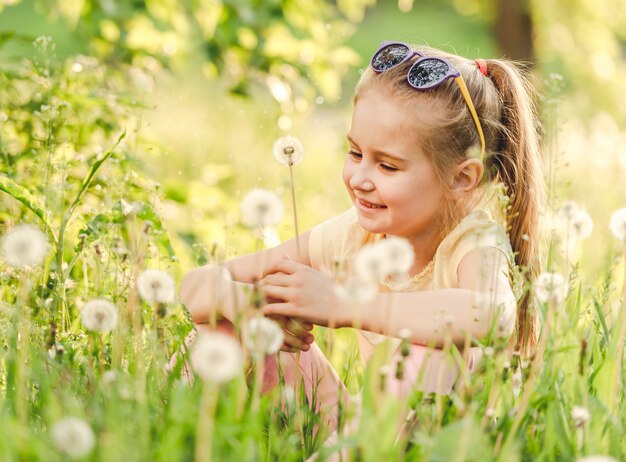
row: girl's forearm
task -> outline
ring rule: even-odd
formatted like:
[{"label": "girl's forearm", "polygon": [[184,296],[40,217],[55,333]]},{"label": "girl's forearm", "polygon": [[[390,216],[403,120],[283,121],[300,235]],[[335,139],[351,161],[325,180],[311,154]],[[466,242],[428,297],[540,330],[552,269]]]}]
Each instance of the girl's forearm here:
[{"label": "girl's forearm", "polygon": [[463,345],[468,334],[473,338],[481,338],[488,334],[495,319],[498,323],[497,327],[504,326],[505,332],[498,332],[502,335],[509,335],[512,331],[510,319],[515,316],[515,301],[505,294],[488,296],[468,289],[453,288],[417,292],[395,293],[381,293],[373,300],[363,305],[361,315],[361,327],[366,330],[400,338],[400,332],[404,329],[408,329],[412,343],[438,347],[442,347],[447,339],[458,346]]},{"label": "girl's forearm", "polygon": [[220,265],[209,264],[186,273],[180,285],[180,301],[187,306],[195,323],[202,323],[208,321],[214,314],[217,318],[224,317],[232,322],[236,311],[243,307],[243,287],[247,284],[233,281]]}]

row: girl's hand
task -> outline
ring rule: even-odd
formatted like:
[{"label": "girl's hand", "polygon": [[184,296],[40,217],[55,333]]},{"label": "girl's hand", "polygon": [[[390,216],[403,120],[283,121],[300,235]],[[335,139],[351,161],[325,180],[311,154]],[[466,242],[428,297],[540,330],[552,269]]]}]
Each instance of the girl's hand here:
[{"label": "girl's hand", "polygon": [[295,352],[299,350],[304,351],[308,351],[311,345],[314,341],[314,335],[310,332],[313,328],[313,324],[302,320],[293,319],[285,316],[275,315],[266,316],[275,321],[283,328],[284,341],[280,351]]},{"label": "girl's hand", "polygon": [[276,299],[280,300],[267,303],[262,309],[264,314],[270,316],[279,315],[304,320],[314,324],[325,326],[344,327],[349,325],[349,319],[344,319],[342,313],[337,309],[339,304],[335,293],[333,280],[321,272],[300,263],[283,259],[275,262],[266,273],[259,285],[261,291],[269,300]]}]

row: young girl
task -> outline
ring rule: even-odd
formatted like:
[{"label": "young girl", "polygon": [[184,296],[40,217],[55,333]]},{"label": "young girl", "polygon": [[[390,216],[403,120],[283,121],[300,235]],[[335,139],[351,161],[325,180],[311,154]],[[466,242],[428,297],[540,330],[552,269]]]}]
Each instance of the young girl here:
[{"label": "young girl", "polygon": [[[459,365],[451,362],[441,349],[448,340],[463,350],[469,372],[475,367],[481,350],[465,341],[484,338],[495,327],[498,336],[509,338],[515,331],[515,346],[527,353],[535,341],[534,317],[527,296],[520,295],[520,274],[530,281],[538,271],[537,226],[543,191],[534,114],[527,84],[515,66],[502,60],[469,60],[443,51],[396,42],[382,44],[357,84],[351,128],[347,136],[350,146],[343,169],[343,180],[354,207],[300,235],[300,253],[295,238],[272,249],[224,262],[236,286],[257,282],[267,301],[261,312],[281,321],[286,333],[283,349],[266,366],[265,389],[279,382],[274,361],[279,361],[287,383],[301,376],[310,400],[315,387],[316,403],[329,413],[329,426],[337,425],[334,410],[343,384],[310,335],[313,325],[357,328],[362,358],[367,363],[381,334],[396,339],[407,334],[411,345],[402,380],[389,376],[388,391],[399,395],[415,388],[429,392],[450,393],[459,374]],[[332,276],[337,260],[350,272],[356,253],[366,244],[390,236],[402,237],[410,242],[414,255],[409,280],[400,284],[381,279],[378,296],[359,304],[360,311],[355,318],[354,303],[338,296]],[[208,265],[187,273],[180,286],[181,301],[186,304],[201,330],[219,305],[223,328],[229,329],[237,303],[230,287],[217,298],[214,290],[223,274],[218,266]],[[501,184],[500,194],[490,194],[493,184]],[[504,207],[489,205],[504,200]]]}]

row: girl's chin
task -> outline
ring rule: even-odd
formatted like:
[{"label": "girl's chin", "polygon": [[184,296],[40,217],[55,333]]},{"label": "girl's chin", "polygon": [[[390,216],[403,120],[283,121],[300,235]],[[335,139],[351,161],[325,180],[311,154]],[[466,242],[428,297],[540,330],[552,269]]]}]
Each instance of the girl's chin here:
[{"label": "girl's chin", "polygon": [[378,223],[373,219],[369,217],[365,217],[358,213],[358,222],[361,227],[366,231],[373,234],[380,234],[386,231],[380,222]]}]

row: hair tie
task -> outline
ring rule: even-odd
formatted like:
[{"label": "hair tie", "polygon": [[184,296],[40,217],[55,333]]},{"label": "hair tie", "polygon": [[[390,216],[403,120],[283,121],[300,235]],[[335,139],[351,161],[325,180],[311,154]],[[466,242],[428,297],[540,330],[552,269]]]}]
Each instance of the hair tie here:
[{"label": "hair tie", "polygon": [[480,58],[479,58],[475,60],[475,62],[476,66],[483,75],[485,76],[489,75],[487,73],[487,64],[485,60]]}]

